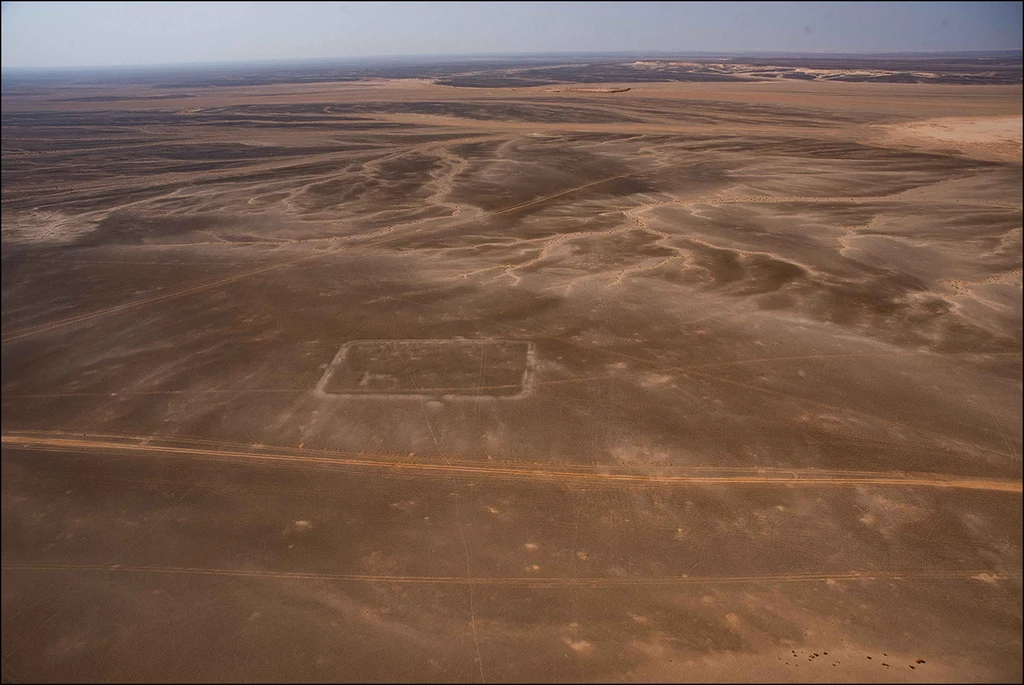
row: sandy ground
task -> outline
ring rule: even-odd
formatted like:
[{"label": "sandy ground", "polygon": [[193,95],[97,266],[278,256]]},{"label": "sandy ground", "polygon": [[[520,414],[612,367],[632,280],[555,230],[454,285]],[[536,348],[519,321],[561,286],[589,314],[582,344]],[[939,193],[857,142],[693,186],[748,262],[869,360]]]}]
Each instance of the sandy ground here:
[{"label": "sandy ground", "polygon": [[548,88],[461,88],[383,79],[359,83],[214,87],[42,86],[3,98],[2,519],[3,681],[571,681],[1004,682],[1021,680],[1021,87],[809,82],[572,84],[557,94]]},{"label": "sandy ground", "polygon": [[988,160],[1021,162],[1022,136],[1022,116],[993,116],[989,117],[946,117],[890,126],[886,131],[892,140],[931,149],[953,149],[965,155]]}]

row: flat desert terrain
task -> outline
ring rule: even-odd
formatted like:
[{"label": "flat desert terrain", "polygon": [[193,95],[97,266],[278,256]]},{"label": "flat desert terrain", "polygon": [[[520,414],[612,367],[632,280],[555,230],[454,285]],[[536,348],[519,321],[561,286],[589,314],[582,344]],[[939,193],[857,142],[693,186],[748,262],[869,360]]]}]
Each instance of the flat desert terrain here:
[{"label": "flat desert terrain", "polygon": [[703,71],[653,61],[597,69],[531,66],[530,72],[396,73],[318,81],[300,77],[58,80],[4,78],[2,156],[2,657],[4,681],[546,681],[1020,682],[1022,675],[1022,89],[1019,78],[913,76],[821,66]]}]

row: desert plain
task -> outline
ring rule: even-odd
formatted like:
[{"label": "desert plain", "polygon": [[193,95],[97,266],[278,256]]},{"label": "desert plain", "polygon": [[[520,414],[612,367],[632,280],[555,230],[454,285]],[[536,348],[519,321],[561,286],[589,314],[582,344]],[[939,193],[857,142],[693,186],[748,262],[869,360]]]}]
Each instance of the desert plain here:
[{"label": "desert plain", "polygon": [[2,153],[2,609],[4,681],[547,681],[1019,682],[1022,676],[1022,254],[1021,94],[1019,61],[992,83],[956,62],[941,76],[861,69],[720,66],[693,73],[682,61],[463,68],[456,75],[408,70],[318,80],[298,71],[265,80],[184,74],[114,78],[4,78]]}]

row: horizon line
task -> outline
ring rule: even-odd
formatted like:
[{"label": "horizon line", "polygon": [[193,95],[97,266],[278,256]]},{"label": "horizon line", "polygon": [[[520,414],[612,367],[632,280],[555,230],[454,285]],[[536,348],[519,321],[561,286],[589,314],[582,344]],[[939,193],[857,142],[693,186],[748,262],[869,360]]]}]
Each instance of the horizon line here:
[{"label": "horizon line", "polygon": [[639,51],[634,50],[602,51],[500,52],[391,54],[356,56],[310,57],[284,57],[261,59],[230,59],[195,62],[161,62],[126,64],[54,65],[30,65],[8,66],[0,64],[0,72],[28,71],[91,70],[103,70],[196,67],[266,65],[296,63],[342,63],[399,60],[531,58],[586,57],[700,56],[707,57],[756,56],[819,57],[825,56],[842,57],[953,55],[968,55],[1009,53],[1024,56],[1024,47],[948,50],[819,50],[815,51],[767,50],[704,50],[684,51],[659,50]]}]

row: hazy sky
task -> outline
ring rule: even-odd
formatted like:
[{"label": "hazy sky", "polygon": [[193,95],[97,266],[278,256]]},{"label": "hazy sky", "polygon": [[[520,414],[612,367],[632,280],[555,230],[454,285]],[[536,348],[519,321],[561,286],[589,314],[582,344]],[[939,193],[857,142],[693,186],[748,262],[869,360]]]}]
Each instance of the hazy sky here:
[{"label": "hazy sky", "polygon": [[2,67],[127,65],[294,58],[332,58],[394,55],[592,51],[883,51],[1021,49],[1022,3],[1018,2],[635,2],[425,2],[72,2],[4,2],[2,6]]}]

